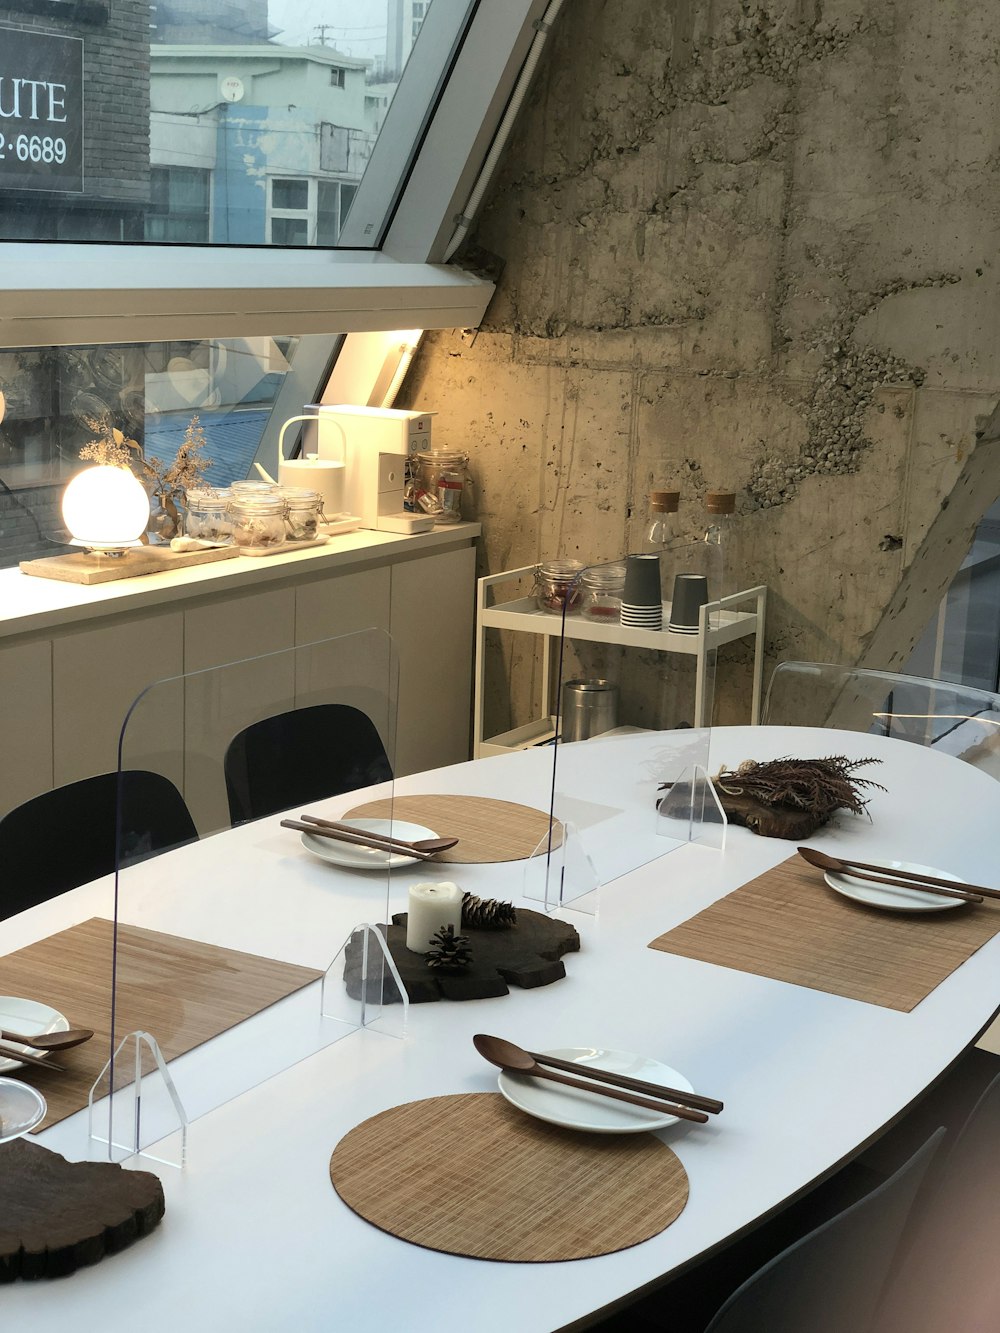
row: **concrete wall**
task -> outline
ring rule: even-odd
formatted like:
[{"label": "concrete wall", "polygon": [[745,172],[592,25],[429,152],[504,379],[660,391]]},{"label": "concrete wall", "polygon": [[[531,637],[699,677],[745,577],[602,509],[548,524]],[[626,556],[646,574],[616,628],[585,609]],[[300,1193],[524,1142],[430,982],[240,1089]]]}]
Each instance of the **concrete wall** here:
[{"label": "concrete wall", "polygon": [[[961,559],[977,518],[1000,492],[999,445],[983,445],[971,473],[975,434],[1000,392],[1000,72],[1000,14],[975,0],[774,0],[770,4],[719,0],[575,0],[566,7],[473,241],[504,264],[498,294],[474,343],[452,333],[429,336],[399,404],[439,408],[435,441],[468,446],[479,480],[479,511],[486,529],[481,567],[489,572],[560,554],[600,561],[637,546],[650,487],[679,484],[686,518],[697,528],[706,489],[738,491],[739,558],[747,583],[765,581],[773,591],[767,644],[771,659],[804,658],[899,666]],[[664,707],[660,674],[649,664],[635,704]],[[739,717],[742,695],[720,670],[720,717]],[[514,661],[514,721],[528,707],[526,675]],[[499,680],[494,711],[502,724],[507,680]]]}]

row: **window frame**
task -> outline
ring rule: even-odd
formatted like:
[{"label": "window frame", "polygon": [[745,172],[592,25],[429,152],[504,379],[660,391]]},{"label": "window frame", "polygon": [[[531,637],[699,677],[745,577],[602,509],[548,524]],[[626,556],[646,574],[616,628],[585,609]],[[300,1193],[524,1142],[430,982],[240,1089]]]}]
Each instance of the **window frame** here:
[{"label": "window frame", "polygon": [[356,192],[338,250],[26,241],[0,243],[0,346],[8,348],[243,336],[477,326],[494,291],[493,284],[439,262],[484,159],[531,42],[547,0],[434,0],[424,20],[417,44],[447,43],[449,55],[445,76],[409,61],[391,104],[368,171]]}]

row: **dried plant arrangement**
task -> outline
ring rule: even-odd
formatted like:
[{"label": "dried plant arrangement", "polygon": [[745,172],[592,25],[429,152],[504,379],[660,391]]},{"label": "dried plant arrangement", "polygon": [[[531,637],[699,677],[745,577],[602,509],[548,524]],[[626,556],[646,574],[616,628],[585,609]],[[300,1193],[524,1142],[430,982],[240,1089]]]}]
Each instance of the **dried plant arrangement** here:
[{"label": "dried plant arrangement", "polygon": [[173,460],[167,464],[155,456],[140,457],[140,476],[160,505],[164,515],[159,527],[159,535],[167,540],[181,532],[182,524],[181,510],[184,506],[187,492],[205,483],[205,473],[212,463],[203,457],[207,442],[199,417],[195,415],[190,420],[181,443]]},{"label": "dried plant arrangement", "polygon": [[204,483],[206,470],[213,464],[203,456],[207,441],[197,414],[191,418],[174,460],[167,463],[154,456],[145,456],[142,446],[113,425],[109,414],[96,418],[83,418],[95,437],[82,447],[79,455],[81,459],[99,464],[129,469],[144,483],[151,497],[158,501],[162,512],[156,530],[158,535],[166,541],[180,533],[182,526],[181,512],[188,491]]},{"label": "dried plant arrangement", "polygon": [[84,424],[93,432],[94,438],[81,447],[79,456],[82,460],[93,462],[99,465],[117,467],[134,471],[141,466],[143,459],[142,448],[136,440],[126,436],[121,430],[114,426],[108,414],[98,417],[84,417]]},{"label": "dried plant arrangement", "polygon": [[745,761],[732,771],[722,770],[714,779],[715,790],[730,822],[742,825],[763,836],[800,840],[811,835],[842,808],[856,815],[865,814],[870,797],[862,793],[864,788],[885,790],[878,782],[856,775],[858,770],[882,761],[872,758],[852,760],[843,755],[805,760],[787,757],[765,762]]}]

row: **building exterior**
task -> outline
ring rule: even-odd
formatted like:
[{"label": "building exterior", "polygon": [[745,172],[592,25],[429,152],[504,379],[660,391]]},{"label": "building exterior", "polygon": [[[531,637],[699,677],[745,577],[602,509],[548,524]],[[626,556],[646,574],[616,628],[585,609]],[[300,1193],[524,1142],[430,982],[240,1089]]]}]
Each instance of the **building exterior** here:
[{"label": "building exterior", "polygon": [[149,196],[149,5],[142,0],[116,0],[107,4],[88,3],[59,6],[66,16],[38,6],[5,9],[0,31],[0,236],[8,240],[141,240],[145,207]]},{"label": "building exterior", "polygon": [[145,229],[148,240],[321,246],[334,245],[373,147],[382,110],[381,101],[367,95],[366,78],[369,61],[346,56],[329,47],[289,48],[265,45],[155,45],[151,51],[151,205]]},{"label": "building exterior", "polygon": [[387,0],[387,30],[385,68],[383,77],[388,81],[399,80],[430,4],[430,0]]}]

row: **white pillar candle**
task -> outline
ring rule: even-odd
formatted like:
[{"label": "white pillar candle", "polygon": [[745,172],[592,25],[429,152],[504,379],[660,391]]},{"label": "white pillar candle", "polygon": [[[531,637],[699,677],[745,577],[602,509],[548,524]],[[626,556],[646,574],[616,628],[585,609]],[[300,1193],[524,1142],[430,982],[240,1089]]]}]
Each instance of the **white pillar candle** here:
[{"label": "white pillar candle", "polygon": [[454,882],[420,882],[409,888],[406,946],[409,950],[420,953],[427,953],[431,946],[431,939],[439,929],[452,925],[456,935],[460,933],[463,896],[463,892]]}]

